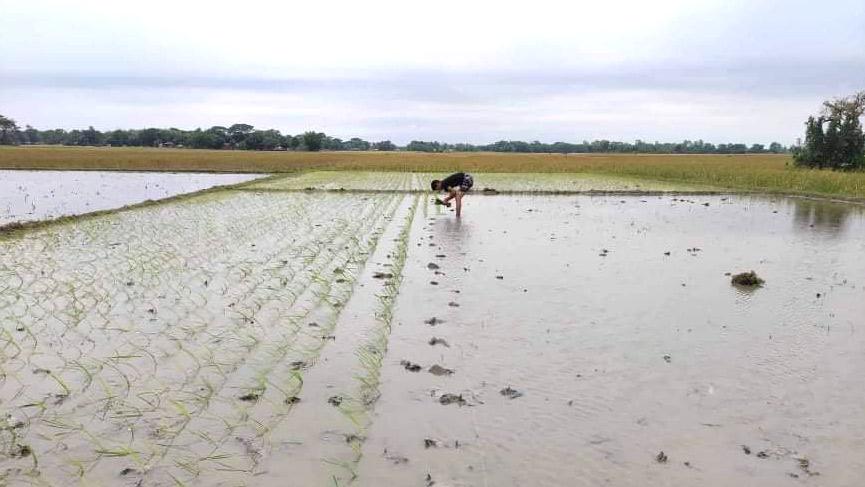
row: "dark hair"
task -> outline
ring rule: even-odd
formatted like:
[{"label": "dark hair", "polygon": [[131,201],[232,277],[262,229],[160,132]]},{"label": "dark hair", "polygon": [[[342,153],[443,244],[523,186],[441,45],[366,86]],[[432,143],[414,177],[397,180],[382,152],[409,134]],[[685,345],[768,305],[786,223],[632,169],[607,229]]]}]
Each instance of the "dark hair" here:
[{"label": "dark hair", "polygon": [[441,181],[436,179],[431,181],[431,188],[434,192],[435,191],[439,189],[438,187],[441,182]]}]

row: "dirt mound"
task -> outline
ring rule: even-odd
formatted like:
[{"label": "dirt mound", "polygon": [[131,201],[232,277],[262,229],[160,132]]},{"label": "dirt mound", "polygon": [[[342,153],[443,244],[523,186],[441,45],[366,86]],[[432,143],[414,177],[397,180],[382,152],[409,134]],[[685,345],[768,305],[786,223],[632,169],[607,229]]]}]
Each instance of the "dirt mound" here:
[{"label": "dirt mound", "polygon": [[732,277],[731,282],[734,285],[745,287],[757,287],[761,286],[765,281],[761,278],[752,270],[750,271],[737,274]]}]

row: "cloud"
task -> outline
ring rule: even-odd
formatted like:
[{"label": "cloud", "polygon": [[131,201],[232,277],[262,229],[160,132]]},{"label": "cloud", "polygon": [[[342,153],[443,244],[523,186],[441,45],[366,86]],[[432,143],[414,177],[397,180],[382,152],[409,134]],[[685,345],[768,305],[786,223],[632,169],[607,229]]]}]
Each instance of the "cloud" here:
[{"label": "cloud", "polygon": [[648,2],[564,2],[541,0],[531,3],[445,1],[431,8],[387,0],[366,3],[334,1],[298,5],[284,2],[171,2],[156,0],[143,10],[103,1],[64,2],[42,1],[13,4],[0,18],[0,43],[17,46],[0,57],[0,112],[40,127],[93,125],[102,128],[154,126],[206,126],[241,121],[294,133],[312,128],[345,137],[353,135],[406,141],[415,138],[486,142],[500,138],[571,140],[599,137],[628,140],[636,138],[734,140],[746,142],[791,141],[800,134],[802,121],[826,98],[861,90],[865,59],[865,3],[845,0],[830,7],[802,1]]}]

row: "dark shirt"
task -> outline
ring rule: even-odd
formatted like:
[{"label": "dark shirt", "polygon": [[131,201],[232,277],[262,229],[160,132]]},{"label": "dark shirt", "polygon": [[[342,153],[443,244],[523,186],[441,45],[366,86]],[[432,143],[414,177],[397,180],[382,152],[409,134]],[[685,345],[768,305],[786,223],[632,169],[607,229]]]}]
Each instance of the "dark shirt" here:
[{"label": "dark shirt", "polygon": [[457,188],[464,184],[465,174],[466,173],[460,172],[452,174],[444,179],[441,183],[441,189],[444,191],[448,191],[452,188]]}]

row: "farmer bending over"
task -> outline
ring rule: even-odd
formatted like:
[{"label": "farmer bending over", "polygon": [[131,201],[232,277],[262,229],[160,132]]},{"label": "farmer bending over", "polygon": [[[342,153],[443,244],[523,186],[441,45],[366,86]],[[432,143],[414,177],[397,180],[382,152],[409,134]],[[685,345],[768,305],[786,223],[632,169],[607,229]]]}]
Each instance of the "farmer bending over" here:
[{"label": "farmer bending over", "polygon": [[432,180],[431,185],[432,191],[444,191],[450,194],[443,200],[436,198],[436,204],[441,204],[450,207],[450,200],[454,199],[456,202],[456,216],[461,218],[461,213],[462,197],[473,187],[473,179],[470,174],[459,172],[450,175],[443,180]]}]

